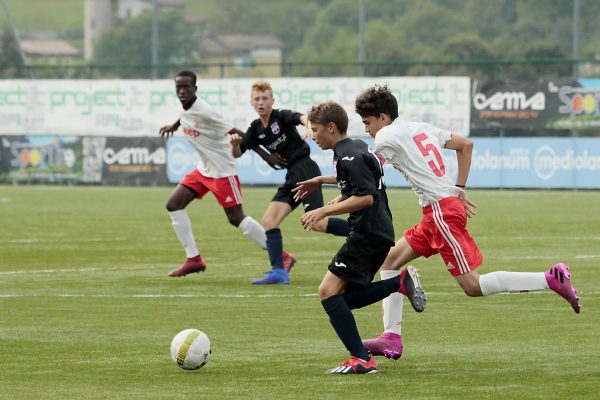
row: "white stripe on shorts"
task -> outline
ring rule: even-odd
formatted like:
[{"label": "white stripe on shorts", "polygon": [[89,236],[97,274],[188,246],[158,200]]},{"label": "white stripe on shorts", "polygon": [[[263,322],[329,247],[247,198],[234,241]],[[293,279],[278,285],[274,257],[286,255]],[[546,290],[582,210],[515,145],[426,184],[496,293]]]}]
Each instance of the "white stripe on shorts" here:
[{"label": "white stripe on shorts", "polygon": [[234,196],[237,204],[242,204],[243,202],[242,196],[237,184],[235,177],[228,177],[232,190]]},{"label": "white stripe on shorts", "polygon": [[435,223],[438,229],[442,234],[447,243],[452,247],[453,254],[459,265],[458,266],[461,273],[462,274],[469,272],[471,270],[468,263],[463,251],[458,242],[453,236],[450,229],[446,223],[443,219],[443,214],[439,202],[432,203],[433,214]]}]

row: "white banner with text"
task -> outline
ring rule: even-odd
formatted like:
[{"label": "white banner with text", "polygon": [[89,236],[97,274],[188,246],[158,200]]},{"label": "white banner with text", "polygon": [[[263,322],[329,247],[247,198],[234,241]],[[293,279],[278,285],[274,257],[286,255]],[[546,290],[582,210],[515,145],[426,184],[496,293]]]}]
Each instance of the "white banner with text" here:
[{"label": "white banner with text", "polygon": [[[160,127],[176,122],[182,107],[176,96],[173,80],[0,80],[0,135],[49,135],[114,136],[156,136]],[[330,100],[340,103],[347,111],[350,119],[349,134],[353,136],[365,135],[360,117],[354,112],[354,102],[357,95],[374,84],[388,85],[398,100],[400,118],[413,121],[424,121],[465,135],[469,135],[470,113],[470,79],[466,77],[379,77],[375,78],[280,78],[270,79],[275,99],[275,108],[288,109],[304,113],[314,104]],[[251,85],[256,79],[221,79],[217,80],[199,80],[197,95],[217,108],[241,130],[246,130],[252,120],[258,118],[250,104]]]}]

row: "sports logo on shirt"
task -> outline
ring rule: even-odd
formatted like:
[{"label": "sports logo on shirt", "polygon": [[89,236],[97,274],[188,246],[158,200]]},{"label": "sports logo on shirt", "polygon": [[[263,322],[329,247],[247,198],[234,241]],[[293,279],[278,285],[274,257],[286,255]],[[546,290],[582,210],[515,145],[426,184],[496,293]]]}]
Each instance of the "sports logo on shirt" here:
[{"label": "sports logo on shirt", "polygon": [[274,122],[270,127],[273,134],[276,135],[280,133],[280,128],[277,122]]},{"label": "sports logo on shirt", "polygon": [[334,264],[337,267],[342,267],[346,268],[347,267],[345,263],[341,262],[339,262],[335,261]]},{"label": "sports logo on shirt", "polygon": [[342,162],[344,160],[350,161],[354,160],[355,157],[354,156],[350,157],[349,156],[345,156],[342,158]]}]

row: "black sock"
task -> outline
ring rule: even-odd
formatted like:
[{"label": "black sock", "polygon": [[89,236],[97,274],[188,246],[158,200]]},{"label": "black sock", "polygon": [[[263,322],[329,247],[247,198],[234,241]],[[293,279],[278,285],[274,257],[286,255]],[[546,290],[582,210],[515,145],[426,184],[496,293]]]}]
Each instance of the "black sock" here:
[{"label": "black sock", "polygon": [[266,244],[269,257],[270,263],[273,269],[280,268],[284,268],[282,254],[283,246],[282,242],[282,237],[281,232],[279,228],[275,228],[269,230],[265,232],[266,236]]},{"label": "black sock", "polygon": [[362,308],[363,307],[377,302],[398,291],[400,284],[400,280],[398,276],[370,284],[362,289],[350,290],[344,294],[345,301],[350,309]]},{"label": "black sock", "polygon": [[352,356],[365,360],[369,360],[369,355],[362,343],[354,317],[350,309],[346,303],[342,295],[335,295],[326,299],[321,302],[323,307],[329,316],[330,322],[340,339]]},{"label": "black sock", "polygon": [[351,230],[350,224],[346,219],[329,217],[326,230],[326,233],[332,234],[336,236],[348,236]]}]

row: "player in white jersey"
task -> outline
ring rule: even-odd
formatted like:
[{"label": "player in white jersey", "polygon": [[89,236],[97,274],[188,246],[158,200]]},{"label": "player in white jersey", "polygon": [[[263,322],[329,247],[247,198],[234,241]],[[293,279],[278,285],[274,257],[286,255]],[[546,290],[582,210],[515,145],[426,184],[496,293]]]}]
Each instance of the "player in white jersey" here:
[{"label": "player in white jersey", "polygon": [[215,109],[203,100],[196,97],[196,75],[190,71],[180,71],[175,78],[176,94],[184,109],[178,121],[160,129],[160,137],[169,137],[182,126],[183,132],[200,156],[200,161],[195,169],[186,175],[173,192],[166,205],[174,229],[186,252],[187,260],[168,274],[173,277],[183,276],[193,272],[200,272],[206,270],[206,264],[200,254],[192,231],[191,222],[185,208],[195,198],[201,199],[207,192],[212,192],[224,210],[229,222],[240,230],[262,248],[266,249],[266,238],[264,230],[260,224],[250,216],[245,215],[242,206],[243,199],[229,137],[231,133],[243,134]]},{"label": "player in white jersey", "polygon": [[[367,131],[375,140],[374,151],[388,163],[392,165],[404,175],[418,196],[424,214],[420,223],[405,231],[403,236],[390,251],[381,269],[381,279],[388,279],[398,274],[401,267],[420,256],[429,257],[436,253],[440,254],[448,270],[469,297],[484,296],[505,292],[526,292],[545,289],[551,289],[569,302],[575,312],[579,314],[581,306],[575,288],[571,285],[569,269],[565,264],[557,263],[545,272],[509,272],[501,271],[480,275],[475,270],[483,262],[483,257],[467,228],[467,217],[473,217],[475,205],[467,197],[465,188],[469,172],[473,145],[471,141],[461,135],[423,123],[402,122],[398,118],[398,103],[388,87],[375,85],[357,97],[355,104],[356,111],[361,117]],[[403,296],[395,293],[383,301],[384,333],[377,338],[363,341],[365,346],[372,354],[398,359],[402,352],[401,329]],[[451,181],[441,153],[444,148],[456,151],[458,167],[456,182]]]}]

